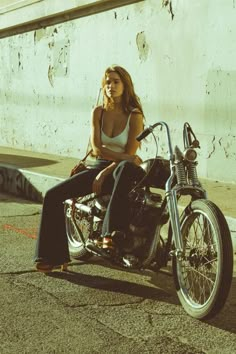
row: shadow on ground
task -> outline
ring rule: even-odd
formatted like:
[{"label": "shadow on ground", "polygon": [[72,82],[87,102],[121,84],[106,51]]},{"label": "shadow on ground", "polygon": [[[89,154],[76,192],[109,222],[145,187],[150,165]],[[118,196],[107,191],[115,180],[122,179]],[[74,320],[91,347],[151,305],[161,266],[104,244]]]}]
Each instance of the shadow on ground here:
[{"label": "shadow on ground", "polygon": [[19,155],[7,154],[0,154],[0,163],[7,164],[13,166],[15,166],[20,168],[35,167],[40,166],[44,166],[58,163],[58,161],[54,160],[45,159],[33,157],[23,156]]},{"label": "shadow on ground", "polygon": [[[107,278],[99,275],[93,275],[81,273],[79,271],[80,266],[88,263],[73,261],[70,265],[73,266],[78,267],[78,271],[59,272],[55,271],[46,275],[52,278],[62,279],[70,283],[89,288],[104,290],[114,293],[119,293],[146,299],[160,301],[170,304],[181,306],[180,304],[175,290],[173,278],[170,273],[167,274],[161,271],[157,273],[149,271],[141,273],[137,271],[131,271],[109,265],[102,260],[95,260],[88,262],[91,264],[102,266],[106,268],[117,269],[130,273],[130,272],[142,275],[149,275],[150,277],[149,283],[153,285],[150,286],[136,283],[130,281]],[[215,317],[209,320],[201,321],[208,325],[232,333],[236,333],[236,278],[233,278],[230,294],[224,307]],[[21,275],[29,273],[35,273],[37,270],[21,270],[23,271],[1,273],[0,276],[17,275]]]},{"label": "shadow on ground", "polygon": [[[56,272],[49,275],[52,277],[60,278],[75,284],[113,292],[118,292],[129,295],[137,296],[146,299],[156,300],[172,304],[181,306],[176,293],[174,284],[174,280],[171,274],[172,273],[160,271],[159,272],[145,271],[142,273],[150,276],[149,283],[156,287],[148,286],[121,280],[106,278],[99,276],[93,276],[70,271],[65,273],[60,273]],[[222,310],[217,315],[211,319],[203,321],[211,326],[227,331],[231,333],[236,333],[236,278],[233,278],[230,292],[226,303]],[[116,268],[125,272],[140,273],[139,271],[118,268],[98,260],[88,262],[90,263],[98,264],[101,266],[108,267],[114,269]],[[76,266],[76,263],[72,264]],[[82,263],[78,263],[79,266]]]},{"label": "shadow on ground", "polygon": [[101,276],[77,273],[78,272],[69,271],[67,272],[51,272],[48,276],[55,278],[63,279],[69,282],[80,286],[97,289],[125,294],[131,296],[139,297],[145,299],[156,300],[173,304],[177,304],[178,302],[164,287],[160,288],[156,288],[140,284],[130,282],[123,280],[113,279]]},{"label": "shadow on ground", "polygon": [[232,281],[231,289],[226,303],[224,307],[218,315],[210,320],[207,321],[207,323],[217,328],[219,328],[228,331],[232,333],[236,333],[236,278],[234,277]]}]

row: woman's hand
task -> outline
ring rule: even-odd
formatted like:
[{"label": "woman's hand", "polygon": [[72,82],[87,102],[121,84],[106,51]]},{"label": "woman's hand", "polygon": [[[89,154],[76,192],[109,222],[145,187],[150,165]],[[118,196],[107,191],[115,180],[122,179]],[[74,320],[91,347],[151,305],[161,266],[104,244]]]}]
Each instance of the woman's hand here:
[{"label": "woman's hand", "polygon": [[137,165],[138,166],[143,162],[141,158],[137,155],[127,155],[127,161],[128,161]]},{"label": "woman's hand", "polygon": [[102,186],[106,177],[113,172],[116,167],[118,163],[116,162],[112,162],[111,164],[101,171],[98,174],[94,180],[93,183],[92,189],[94,193],[99,194],[100,194],[102,190]]},{"label": "woman's hand", "polygon": [[103,171],[105,170],[102,170],[102,171],[98,173],[98,174],[95,178],[93,182],[92,189],[94,194],[95,192],[98,196],[101,192],[103,183],[104,183],[105,178],[107,175],[108,174]]}]

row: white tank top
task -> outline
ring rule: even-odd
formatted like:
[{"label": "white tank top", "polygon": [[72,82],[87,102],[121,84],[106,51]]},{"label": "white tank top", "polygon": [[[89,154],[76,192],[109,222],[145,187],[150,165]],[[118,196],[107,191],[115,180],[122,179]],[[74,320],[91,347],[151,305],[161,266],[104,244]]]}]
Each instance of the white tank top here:
[{"label": "white tank top", "polygon": [[129,126],[130,118],[131,114],[130,114],[127,120],[127,122],[126,126],[122,132],[116,136],[114,137],[110,137],[106,135],[103,131],[103,120],[102,118],[101,127],[101,141],[103,146],[108,148],[113,151],[118,152],[124,152],[128,139],[129,130]]}]

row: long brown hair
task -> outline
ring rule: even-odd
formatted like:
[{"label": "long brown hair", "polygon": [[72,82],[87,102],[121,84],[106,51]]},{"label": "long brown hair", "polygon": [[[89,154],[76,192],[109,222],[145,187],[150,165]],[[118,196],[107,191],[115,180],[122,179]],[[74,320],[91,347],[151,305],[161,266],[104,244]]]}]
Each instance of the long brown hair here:
[{"label": "long brown hair", "polygon": [[139,111],[143,114],[143,111],[141,103],[139,98],[136,94],[134,90],[134,86],[130,75],[123,67],[116,65],[112,65],[106,69],[104,75],[102,79],[102,86],[104,102],[104,109],[107,110],[111,110],[113,107],[113,102],[112,98],[108,97],[106,94],[106,78],[108,74],[112,72],[116,72],[119,76],[124,86],[124,91],[122,97],[122,103],[124,111],[130,113],[133,109],[137,109]]}]

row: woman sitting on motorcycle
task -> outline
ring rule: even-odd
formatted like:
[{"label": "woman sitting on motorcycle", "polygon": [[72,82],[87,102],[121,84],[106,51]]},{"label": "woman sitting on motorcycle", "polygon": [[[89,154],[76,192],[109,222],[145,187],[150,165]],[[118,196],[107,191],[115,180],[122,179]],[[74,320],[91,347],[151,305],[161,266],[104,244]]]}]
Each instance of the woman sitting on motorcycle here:
[{"label": "woman sitting on motorcycle", "polygon": [[101,247],[113,247],[113,237],[117,231],[125,233],[128,225],[129,218],[128,193],[132,187],[135,180],[141,177],[139,165],[143,162],[136,152],[139,146],[136,138],[143,130],[144,115],[139,99],[135,93],[132,80],[128,72],[120,66],[112,66],[106,69],[102,82],[104,101],[103,106],[97,106],[92,112],[91,141],[93,153],[96,157],[96,162],[85,170],[69,178],[47,191],[45,196],[36,248],[35,260],[37,270],[44,272],[51,272],[54,266],[66,264],[70,261],[65,226],[64,208],[63,201],[69,198],[83,196],[91,193],[102,194],[107,193],[111,194],[103,225]]}]

